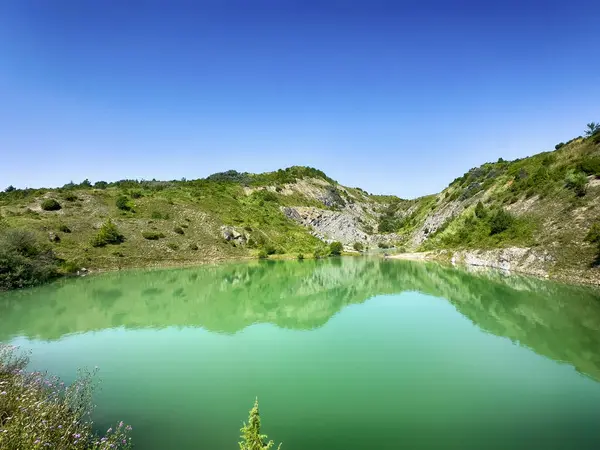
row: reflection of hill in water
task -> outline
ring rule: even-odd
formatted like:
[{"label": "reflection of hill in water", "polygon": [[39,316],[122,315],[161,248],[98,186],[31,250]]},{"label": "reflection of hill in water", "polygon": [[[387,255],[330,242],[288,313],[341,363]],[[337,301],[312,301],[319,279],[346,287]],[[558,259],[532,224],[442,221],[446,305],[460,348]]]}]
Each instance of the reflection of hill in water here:
[{"label": "reflection of hill in water", "polygon": [[465,271],[432,264],[361,258],[347,258],[322,261],[287,262],[261,262],[172,270],[115,273],[64,282],[31,290],[0,295],[0,341],[19,335],[44,339],[57,339],[66,334],[118,327],[132,328],[178,326],[200,326],[212,331],[234,333],[253,323],[266,322],[293,329],[312,329],[323,325],[346,305],[360,303],[375,295],[415,291],[446,298],[464,315],[485,331],[516,341],[547,357],[573,364],[578,370],[600,380],[600,301],[597,291],[581,287],[570,287],[544,281],[519,277],[504,277],[495,273],[471,274]]}]

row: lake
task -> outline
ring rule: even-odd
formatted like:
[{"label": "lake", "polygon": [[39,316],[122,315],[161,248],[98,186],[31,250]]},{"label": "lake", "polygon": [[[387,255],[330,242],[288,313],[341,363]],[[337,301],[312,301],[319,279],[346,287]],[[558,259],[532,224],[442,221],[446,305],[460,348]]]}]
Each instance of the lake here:
[{"label": "lake", "polygon": [[422,449],[600,449],[600,296],[597,290],[493,272],[472,273],[466,270],[427,263],[354,257],[317,261],[253,262],[170,270],[126,271],[60,281],[52,285],[0,295],[0,340],[32,351],[32,368],[48,370],[70,381],[79,367],[99,367],[103,387],[96,395],[95,423],[102,429],[121,419],[135,427],[132,435],[137,449],[236,449],[240,428],[256,396],[260,401],[263,430],[285,450]]}]

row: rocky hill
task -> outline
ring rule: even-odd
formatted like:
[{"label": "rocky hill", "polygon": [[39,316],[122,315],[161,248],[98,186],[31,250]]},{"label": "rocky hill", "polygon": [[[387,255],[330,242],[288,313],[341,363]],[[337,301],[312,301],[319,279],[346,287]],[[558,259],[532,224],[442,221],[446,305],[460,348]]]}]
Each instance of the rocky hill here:
[{"label": "rocky hill", "polygon": [[556,145],[556,150],[513,161],[498,160],[470,170],[455,180],[439,194],[411,200],[369,194],[362,189],[342,186],[319,170],[306,167],[294,167],[265,174],[251,174],[232,171],[212,175],[204,179],[171,181],[122,180],[117,182],[71,183],[56,189],[15,189],[10,187],[0,194],[0,230],[25,229],[36,234],[62,261],[63,271],[156,265],[191,264],[205,261],[282,254],[325,255],[330,241],[341,241],[346,250],[395,247],[399,251],[428,251],[454,260],[528,271],[543,275],[597,282],[600,234],[600,133]]}]

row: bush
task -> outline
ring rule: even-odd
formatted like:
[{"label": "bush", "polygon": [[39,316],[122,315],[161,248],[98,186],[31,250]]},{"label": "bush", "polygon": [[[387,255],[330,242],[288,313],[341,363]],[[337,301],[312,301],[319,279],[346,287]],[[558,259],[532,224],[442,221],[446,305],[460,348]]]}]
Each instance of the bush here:
[{"label": "bush", "polygon": [[104,181],[96,181],[98,182],[94,183],[93,187],[97,189],[105,189],[108,187],[108,183]]},{"label": "bush", "polygon": [[361,252],[364,250],[364,246],[363,244],[359,242],[355,242],[353,245],[354,250]]},{"label": "bush", "polygon": [[178,250],[179,248],[178,244],[171,242],[170,241],[167,245],[167,247],[174,251]]},{"label": "bush", "polygon": [[482,202],[480,201],[479,201],[476,206],[475,209],[475,216],[480,219],[485,219],[487,216],[487,211]]},{"label": "bush", "polygon": [[508,229],[513,225],[514,221],[514,217],[503,209],[499,209],[491,216],[489,221],[490,229],[490,235],[498,234]]},{"label": "bush", "polygon": [[343,249],[343,244],[340,242],[335,241],[337,242],[332,242],[329,246],[330,254],[335,256],[339,256],[342,253]]},{"label": "bush", "polygon": [[555,150],[558,150],[564,146],[565,146],[565,143],[561,142],[560,143],[555,145]]},{"label": "bush", "polygon": [[268,255],[272,255],[276,253],[277,253],[277,249],[274,245],[270,245],[265,246],[264,250]]},{"label": "bush", "polygon": [[304,260],[304,255],[301,253],[300,252],[297,256],[297,259],[300,260]]},{"label": "bush", "polygon": [[261,249],[258,254],[258,258],[261,259],[266,259],[270,256],[269,255],[265,249]]},{"label": "bush", "polygon": [[600,176],[600,156],[588,156],[583,158],[581,162],[578,165],[578,169],[587,175],[591,175]]},{"label": "bush", "polygon": [[80,264],[74,261],[66,261],[61,264],[61,268],[63,272],[70,274],[74,274],[75,273],[81,268]]},{"label": "bush", "polygon": [[26,373],[29,359],[14,347],[0,343],[0,377],[1,383],[0,416],[3,430],[0,435],[0,449],[40,449],[45,448],[77,450],[95,449],[100,450],[131,448],[131,441],[126,435],[132,429],[121,422],[104,436],[94,434],[90,415],[93,409],[92,399],[95,373],[81,372],[79,377],[69,386],[65,386],[59,379],[41,372]]},{"label": "bush", "polygon": [[63,195],[63,197],[66,201],[73,202],[78,200],[78,198],[74,193],[70,192],[67,193]]},{"label": "bush", "polygon": [[71,229],[66,225],[64,224],[62,224],[58,226],[59,231],[60,231],[64,233],[71,233]]},{"label": "bush", "polygon": [[13,185],[9,185],[4,191],[4,192],[9,193],[15,191],[16,189]]},{"label": "bush", "polygon": [[57,200],[53,199],[44,199],[41,204],[41,208],[46,211],[53,211],[60,210],[61,206]]},{"label": "bush", "polygon": [[177,226],[173,228],[173,231],[178,234],[182,235],[184,234],[184,230],[180,227]]},{"label": "bush", "polygon": [[130,192],[131,197],[135,199],[138,199],[142,197],[143,195],[144,194],[140,191],[138,190],[134,190]]},{"label": "bush", "polygon": [[131,211],[132,207],[127,196],[123,195],[119,195],[121,196],[118,196],[115,202],[117,208],[124,211]]},{"label": "bush", "polygon": [[378,242],[378,248],[383,249],[387,249],[391,248],[391,245],[389,243],[385,242]]},{"label": "bush", "polygon": [[50,249],[40,245],[33,233],[24,230],[11,229],[0,231],[0,290],[7,290],[32,286],[46,282],[57,276],[57,268],[58,260]]},{"label": "bush", "polygon": [[93,237],[90,244],[94,247],[102,247],[108,244],[112,244],[117,245],[121,243],[125,240],[124,236],[119,232],[117,228],[109,218],[102,226],[96,236]]},{"label": "bush", "polygon": [[592,243],[600,244],[600,222],[597,222],[592,225],[587,234],[585,238],[585,241]]},{"label": "bush", "polygon": [[145,239],[150,240],[157,240],[165,237],[164,233],[160,232],[150,231],[144,231],[146,232],[142,232],[142,235]]},{"label": "bush", "polygon": [[574,191],[577,196],[582,197],[586,195],[587,189],[588,179],[584,173],[572,170],[567,173],[565,180],[566,187]]},{"label": "bush", "polygon": [[[267,436],[261,433],[261,422],[259,414],[259,408],[258,399],[256,399],[253,407],[250,411],[249,415],[248,424],[244,423],[241,429],[241,435],[242,441],[238,443],[240,450],[269,450],[273,448],[275,442],[271,441],[265,442]],[[280,450],[281,446],[280,443],[276,450]]]},{"label": "bush", "polygon": [[168,220],[170,217],[171,216],[167,213],[163,213],[159,211],[152,211],[151,216],[152,219]]},{"label": "bush", "polygon": [[193,251],[197,251],[199,248],[197,244],[193,243],[189,245],[189,249]]}]

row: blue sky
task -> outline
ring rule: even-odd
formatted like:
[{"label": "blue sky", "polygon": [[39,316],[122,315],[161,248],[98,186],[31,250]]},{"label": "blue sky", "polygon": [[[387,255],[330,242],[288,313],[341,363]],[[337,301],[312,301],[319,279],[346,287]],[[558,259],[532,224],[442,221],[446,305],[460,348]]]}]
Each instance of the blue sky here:
[{"label": "blue sky", "polygon": [[555,144],[581,134],[587,122],[600,120],[600,57],[600,10],[593,2],[571,1],[329,1],[75,1],[6,0],[0,3],[0,186],[36,187],[61,185],[72,180],[115,180],[125,178],[190,179],[229,169],[262,172],[298,164],[317,167],[345,185],[362,187],[371,192],[413,197],[438,191],[471,167],[500,158],[510,159],[553,149]]}]

